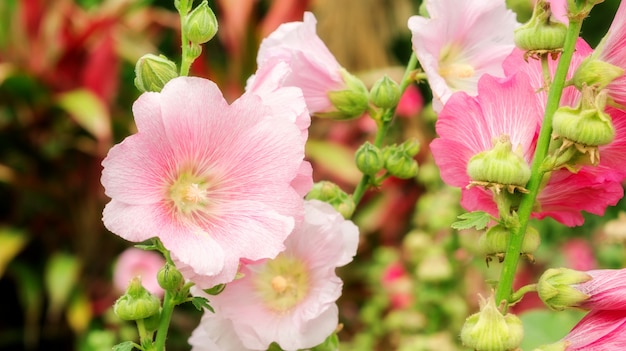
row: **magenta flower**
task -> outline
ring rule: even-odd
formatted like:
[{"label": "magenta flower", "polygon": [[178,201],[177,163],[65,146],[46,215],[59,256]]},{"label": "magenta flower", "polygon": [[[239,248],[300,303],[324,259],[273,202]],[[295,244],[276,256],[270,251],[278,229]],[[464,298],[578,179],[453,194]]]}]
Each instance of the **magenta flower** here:
[{"label": "magenta flower", "polygon": [[437,113],[455,91],[463,91],[472,96],[476,95],[479,78],[485,74],[501,77],[504,76],[501,64],[514,48],[513,31],[518,25],[513,12],[507,9],[504,2],[499,0],[470,0],[466,1],[448,0],[427,0],[426,7],[430,18],[412,15],[407,24],[412,33],[412,43],[417,57],[427,77],[434,96],[433,105]]},{"label": "magenta flower", "polygon": [[590,312],[560,341],[554,344],[543,346],[536,350],[557,351],[593,351],[622,350],[626,349],[626,314],[624,310],[595,310]]},{"label": "magenta flower", "polygon": [[157,279],[157,273],[165,265],[165,260],[161,254],[153,251],[147,251],[132,247],[122,252],[118,257],[113,272],[113,284],[118,292],[123,293],[128,287],[130,281],[135,277],[140,276],[143,287],[154,295],[162,296],[164,291],[159,285]]},{"label": "magenta flower", "polygon": [[303,22],[291,22],[280,25],[276,30],[263,40],[258,51],[257,62],[260,71],[264,71],[266,65],[274,65],[281,61],[286,62],[290,68],[290,72],[283,81],[284,86],[293,86],[301,88],[309,111],[313,114],[334,111],[334,108],[328,97],[328,91],[337,91],[346,89],[346,84],[341,72],[342,68],[330,51],[316,33],[316,20],[313,14],[305,11]]},{"label": "magenta flower", "polygon": [[580,307],[592,310],[622,310],[626,311],[626,269],[602,269],[600,270],[592,270],[585,272],[593,278],[586,282],[580,284],[574,285],[574,288],[585,294],[590,296]]},{"label": "magenta flower", "polygon": [[[212,284],[228,282],[235,277],[240,259],[256,260],[275,257],[284,248],[283,242],[303,213],[303,200],[292,184],[303,164],[305,142],[301,130],[294,122],[296,118],[286,118],[277,112],[277,106],[268,106],[255,94],[245,94],[229,106],[217,86],[207,79],[181,77],[170,81],[160,93],[145,93],[134,103],[133,110],[138,132],[112,148],[103,162],[102,184],[111,200],[104,209],[103,220],[106,227],[126,240],[139,242],[156,236],[161,240],[186,276],[213,277]],[[294,100],[283,103],[286,110],[292,110]]]},{"label": "magenta flower", "polygon": [[[211,305],[216,309],[216,314],[206,313],[200,325],[189,340],[195,350],[266,350],[272,342],[276,342],[284,350],[308,349],[321,343],[336,329],[338,322],[338,312],[336,301],[341,294],[342,283],[335,273],[335,268],[348,264],[356,253],[358,241],[358,228],[351,222],[346,220],[328,204],[318,201],[307,201],[305,205],[305,220],[285,241],[286,250],[274,259],[253,262],[241,267],[242,277],[228,284],[223,293],[210,297]],[[205,348],[215,343],[218,348]],[[219,325],[221,331],[217,333],[214,328]]]}]

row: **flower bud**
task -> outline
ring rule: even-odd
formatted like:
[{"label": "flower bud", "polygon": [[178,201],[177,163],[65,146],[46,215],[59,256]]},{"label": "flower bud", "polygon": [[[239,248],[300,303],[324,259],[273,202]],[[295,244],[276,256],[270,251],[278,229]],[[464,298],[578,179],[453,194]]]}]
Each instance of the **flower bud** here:
[{"label": "flower bud", "polygon": [[174,266],[168,263],[166,263],[159,271],[157,274],[157,280],[159,284],[164,290],[173,291],[177,291],[183,285],[184,279],[182,275],[178,269]]},{"label": "flower bud", "polygon": [[384,77],[375,82],[370,92],[370,98],[373,104],[379,108],[388,109],[396,107],[401,97],[401,93],[399,84],[394,81],[386,75]]},{"label": "flower bud", "polygon": [[609,85],[614,80],[618,78],[624,74],[624,69],[606,62],[595,59],[592,55],[584,60],[578,67],[574,74],[572,80],[575,86],[580,90],[582,90],[584,85],[592,87],[599,91]]},{"label": "flower bud", "polygon": [[163,55],[158,56],[151,54],[146,54],[139,59],[135,67],[135,78],[134,83],[138,90],[142,92],[160,92],[167,82],[178,76],[176,64]]},{"label": "flower bud", "polygon": [[366,141],[357,151],[355,155],[356,165],[359,170],[364,174],[369,175],[373,175],[380,171],[385,165],[383,153],[379,148],[373,145]]},{"label": "flower bud", "polygon": [[537,292],[542,301],[551,309],[559,311],[569,307],[576,307],[580,305],[588,299],[589,295],[585,294],[574,287],[572,285],[580,284],[591,280],[593,278],[589,274],[571,269],[563,268],[553,268],[545,271],[539,279],[537,286]]},{"label": "flower bud", "polygon": [[552,21],[551,16],[550,3],[544,0],[541,0],[536,3],[531,19],[526,23],[520,27],[514,30],[514,41],[517,47],[526,51],[551,51],[563,48],[567,31],[567,26],[563,23]]},{"label": "flower bud", "polygon": [[504,315],[499,311],[495,304],[493,295],[486,300],[482,298],[480,302],[481,308],[480,312],[474,314],[467,318],[461,332],[461,341],[465,346],[477,351],[503,351],[514,350],[521,344],[523,337],[523,326],[521,320],[515,315],[508,313]]},{"label": "flower bud", "polygon": [[401,144],[400,145],[400,150],[401,150],[407,154],[408,156],[413,157],[417,155],[420,149],[420,145],[419,141],[415,138],[410,138],[405,141]]},{"label": "flower bud", "polygon": [[356,206],[351,196],[350,196],[333,183],[328,181],[322,181],[314,184],[312,189],[306,196],[306,200],[319,200],[328,203],[334,207],[338,212],[342,214],[344,218],[350,218],[355,209]]},{"label": "flower bud", "polygon": [[599,146],[609,144],[615,138],[615,128],[609,115],[604,110],[606,103],[606,92],[601,92],[594,97],[593,94],[593,89],[585,87],[583,91],[583,97],[578,107],[574,108],[566,106],[560,107],[555,113],[553,119],[553,132],[555,136],[564,138],[574,143],[586,146]]},{"label": "flower bud", "polygon": [[517,187],[524,187],[530,178],[531,172],[530,167],[524,158],[519,154],[512,150],[512,145],[508,136],[502,135],[491,150],[487,150],[473,156],[469,161],[467,167],[467,172],[472,181],[482,184],[498,184]]},{"label": "flower bud", "polygon": [[185,22],[183,29],[188,40],[195,44],[202,44],[207,42],[214,37],[218,30],[218,22],[214,13],[208,5],[207,0],[205,0],[185,17]]},{"label": "flower bud", "polygon": [[326,116],[341,120],[354,118],[362,115],[367,109],[369,105],[369,94],[363,82],[342,68],[341,73],[347,88],[339,91],[330,91],[327,93],[330,101],[339,113],[333,113],[321,114],[322,117]]},{"label": "flower bud", "polygon": [[[495,256],[502,260],[507,249],[510,234],[510,230],[499,224],[497,224],[490,228],[479,238],[478,245],[479,249],[488,257]],[[538,249],[540,242],[540,237],[539,233],[535,228],[528,226],[522,243],[521,254],[529,255],[533,253]]]},{"label": "flower bud", "polygon": [[154,295],[148,292],[142,285],[140,277],[134,277],[131,281],[125,294],[120,297],[114,304],[114,313],[120,318],[124,320],[135,320],[148,318],[160,312],[160,300]]},{"label": "flower bud", "polygon": [[402,179],[409,179],[417,176],[418,172],[418,163],[410,156],[397,147],[387,147],[384,152],[385,168],[392,176]]}]

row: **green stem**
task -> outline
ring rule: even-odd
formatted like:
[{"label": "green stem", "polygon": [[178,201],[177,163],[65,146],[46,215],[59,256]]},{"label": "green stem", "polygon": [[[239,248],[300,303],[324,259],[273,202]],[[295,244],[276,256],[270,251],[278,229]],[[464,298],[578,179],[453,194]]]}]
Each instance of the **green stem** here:
[{"label": "green stem", "polygon": [[[380,149],[383,145],[384,140],[391,124],[395,113],[395,107],[393,108],[384,110],[377,122],[378,128],[374,141],[374,145]],[[404,73],[400,86],[401,96],[408,86],[414,79],[414,71],[417,66],[417,59],[415,53],[412,53]],[[372,179],[370,175],[363,175],[359,183],[355,189],[352,196],[355,205],[358,205],[366,191]]]},{"label": "green stem", "polygon": [[181,58],[180,76],[187,76],[194,59],[190,53],[191,46],[189,41],[187,38],[185,28],[184,30],[186,16],[191,10],[192,1],[186,0],[180,0],[180,4],[178,8],[181,26],[181,47],[182,51]]},{"label": "green stem", "polygon": [[173,302],[174,297],[170,292],[166,290],[164,296],[164,300],[161,312],[161,315],[157,332],[155,343],[155,350],[160,351],[165,351],[165,343],[173,310],[176,304]]},{"label": "green stem", "polygon": [[558,109],[567,74],[582,24],[582,20],[570,20],[564,47],[548,94],[548,98],[542,126],[539,135],[531,169],[531,177],[527,186],[529,193],[523,197],[518,210],[520,225],[512,231],[505,257],[496,293],[496,303],[509,300],[512,290],[513,282],[520,256],[521,248],[526,230],[542,181],[545,171],[540,168],[547,155],[552,131],[552,121],[555,111]]}]

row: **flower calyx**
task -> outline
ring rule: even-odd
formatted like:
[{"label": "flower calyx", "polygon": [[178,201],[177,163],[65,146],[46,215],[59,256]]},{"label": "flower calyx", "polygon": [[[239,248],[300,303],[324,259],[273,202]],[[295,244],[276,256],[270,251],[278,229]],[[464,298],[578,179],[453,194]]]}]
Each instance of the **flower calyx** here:
[{"label": "flower calyx", "polygon": [[461,341],[465,346],[477,351],[507,351],[517,349],[521,343],[524,334],[521,320],[516,316],[510,313],[503,314],[495,303],[494,297],[492,295],[487,299],[480,297],[480,311],[467,318],[461,330]]},{"label": "flower calyx", "polygon": [[195,45],[203,44],[209,41],[214,37],[218,30],[218,21],[214,13],[209,6],[207,0],[205,0],[186,16],[183,28],[187,39]]},{"label": "flower calyx", "polygon": [[590,296],[576,289],[575,285],[590,281],[593,278],[587,273],[565,268],[553,268],[545,271],[539,279],[537,286],[537,293],[546,306],[553,310],[560,311],[570,307],[577,307],[587,300]]},{"label": "flower calyx", "polygon": [[137,61],[135,68],[135,75],[134,84],[140,92],[160,92],[167,82],[179,76],[178,75],[176,64],[163,55],[146,54]]},{"label": "flower calyx", "polygon": [[480,186],[491,190],[498,194],[503,190],[505,190],[512,194],[516,191],[527,194],[528,190],[524,188],[530,178],[531,172],[530,167],[519,151],[514,152],[508,135],[502,135],[495,143],[492,149],[481,152],[473,156],[469,161],[467,167],[467,173],[471,180],[467,187]]},{"label": "flower calyx", "polygon": [[356,206],[352,197],[342,190],[339,186],[332,182],[328,181],[321,181],[314,184],[312,189],[306,196],[306,200],[319,200],[328,203],[332,206],[347,219],[351,217],[356,207]]},{"label": "flower calyx", "polygon": [[[610,116],[604,110],[607,99],[606,91],[600,91],[598,94],[595,89],[584,85],[582,99],[577,107],[562,106],[555,113],[553,120],[553,139],[562,141],[562,143],[559,149],[561,153],[568,148],[573,147],[581,154],[586,156],[592,165],[598,165],[600,158],[598,146],[606,145],[613,141],[616,132]],[[575,162],[581,162],[576,159]]]},{"label": "flower calyx", "polygon": [[556,59],[556,57],[562,50],[567,32],[567,26],[560,22],[554,21],[550,7],[550,3],[546,0],[539,0],[536,4],[531,19],[526,23],[514,31],[514,41],[517,47],[526,51],[525,58],[531,57],[536,58],[549,54]]},{"label": "flower calyx", "polygon": [[369,108],[369,93],[364,83],[355,76],[351,74],[346,70],[342,68],[340,72],[346,85],[346,89],[335,91],[329,91],[327,95],[331,103],[335,107],[336,111],[315,114],[316,116],[340,120],[349,120],[360,116]]},{"label": "flower calyx", "polygon": [[[499,223],[490,228],[480,236],[478,243],[478,247],[486,257],[486,263],[488,264],[495,258],[501,263],[503,262],[511,233],[509,229]],[[533,254],[538,248],[540,244],[540,236],[538,231],[534,227],[527,226],[520,252],[520,255],[527,258],[530,262],[534,262]]]}]

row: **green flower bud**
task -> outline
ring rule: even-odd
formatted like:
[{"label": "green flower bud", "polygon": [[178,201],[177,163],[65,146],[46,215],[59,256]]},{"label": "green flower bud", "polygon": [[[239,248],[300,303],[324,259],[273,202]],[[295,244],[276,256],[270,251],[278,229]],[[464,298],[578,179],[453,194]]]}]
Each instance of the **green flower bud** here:
[{"label": "green flower bud", "polygon": [[139,59],[135,67],[135,78],[134,83],[138,90],[142,92],[160,92],[167,82],[179,76],[178,75],[176,64],[163,55],[158,56],[151,54],[146,54]]},{"label": "green flower bud", "polygon": [[351,196],[350,196],[333,183],[328,181],[320,181],[322,182],[315,183],[311,191],[306,196],[306,200],[319,200],[330,204],[340,213],[346,218],[350,218],[355,209],[356,206]]},{"label": "green flower bud", "polygon": [[417,176],[418,172],[418,164],[413,158],[396,146],[391,147],[387,147],[384,152],[385,164],[385,168],[392,176],[402,179],[409,179]]},{"label": "green flower bud", "polygon": [[356,165],[359,170],[364,174],[369,175],[373,175],[380,171],[384,166],[384,161],[383,152],[377,147],[373,145],[366,141],[357,151],[355,155]]},{"label": "green flower bud", "polygon": [[541,0],[536,3],[531,19],[526,23],[520,27],[514,30],[514,41],[516,45],[523,50],[530,51],[552,51],[563,48],[567,31],[567,26],[563,23],[552,21],[551,16],[550,3],[544,0]]},{"label": "green flower bud", "polygon": [[176,291],[182,287],[184,283],[184,279],[182,275],[175,266],[166,263],[159,271],[157,274],[157,280],[160,286],[165,290],[172,291]]},{"label": "green flower bud", "polygon": [[506,0],[506,7],[510,9],[516,13],[516,18],[519,23],[525,23],[531,18],[533,10],[533,5],[531,1],[525,0]]},{"label": "green flower bud", "polygon": [[202,44],[208,42],[214,37],[218,30],[218,22],[214,13],[208,5],[207,0],[204,0],[201,4],[191,11],[186,17],[183,29],[188,40],[195,44]]},{"label": "green flower bud", "polygon": [[407,154],[408,156],[413,157],[417,155],[420,149],[420,144],[418,139],[414,138],[410,138],[403,142],[400,146],[400,150],[401,150]]},{"label": "green flower bud", "polygon": [[338,91],[330,91],[327,93],[330,101],[337,110],[335,113],[331,112],[326,114],[318,114],[322,117],[328,117],[341,120],[349,119],[361,116],[367,109],[369,105],[369,94],[363,82],[348,72],[342,68],[341,73],[346,85],[347,89]]},{"label": "green flower bud", "polygon": [[486,300],[482,298],[480,302],[481,308],[480,312],[474,314],[467,318],[461,332],[461,341],[465,346],[477,351],[503,351],[514,350],[519,347],[522,341],[524,332],[521,320],[515,315],[508,313],[504,315],[499,311],[495,304],[493,296]]},{"label": "green flower bud", "polygon": [[512,145],[508,136],[504,135],[496,143],[491,150],[487,150],[475,155],[468,161],[467,172],[472,181],[482,183],[491,183],[521,187],[525,186],[530,178],[531,172],[530,167],[521,154],[517,153],[512,150]]},{"label": "green flower bud", "polygon": [[595,59],[592,55],[584,60],[578,67],[574,75],[572,80],[575,86],[580,90],[582,90],[584,85],[594,88],[599,91],[609,85],[614,80],[620,77],[624,74],[624,69],[606,62]]},{"label": "green flower bud", "polygon": [[[479,249],[487,256],[494,256],[502,258],[507,249],[510,233],[508,229],[501,225],[497,224],[490,228],[479,238],[478,245]],[[535,228],[528,226],[522,243],[521,254],[532,254],[538,249],[540,242],[540,237],[539,233]]]},{"label": "green flower bud", "polygon": [[537,292],[542,301],[551,309],[559,311],[569,307],[577,307],[588,299],[589,295],[585,294],[573,287],[574,285],[583,283],[591,280],[592,278],[589,274],[571,269],[563,268],[552,268],[544,272],[537,283]]},{"label": "green flower bud", "polygon": [[612,123],[610,116],[603,111],[595,109],[581,110],[565,106],[558,109],[555,113],[553,121],[553,126],[554,134],[580,144],[591,146],[597,146],[609,144],[615,138],[615,129]]},{"label": "green flower bud", "polygon": [[142,285],[140,277],[135,277],[130,283],[125,294],[120,297],[114,304],[114,313],[120,318],[124,320],[135,320],[148,318],[158,313],[160,309],[160,302],[159,298],[147,291]]},{"label": "green flower bud", "polygon": [[370,98],[373,104],[379,108],[388,109],[396,107],[401,97],[401,93],[399,84],[394,81],[386,75],[384,77],[375,82],[370,92]]}]

